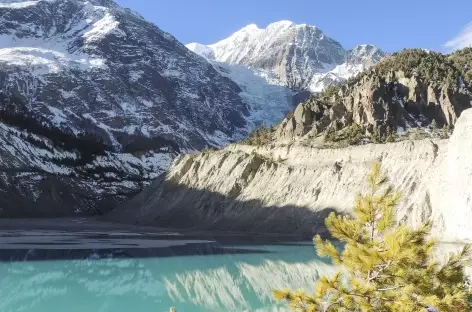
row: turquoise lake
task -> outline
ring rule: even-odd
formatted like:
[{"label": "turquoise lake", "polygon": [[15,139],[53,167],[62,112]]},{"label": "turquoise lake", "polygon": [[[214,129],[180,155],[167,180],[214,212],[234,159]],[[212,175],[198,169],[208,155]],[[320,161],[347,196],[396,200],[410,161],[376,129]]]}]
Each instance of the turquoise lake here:
[{"label": "turquoise lake", "polygon": [[324,259],[318,258],[311,242],[291,242],[273,237],[269,239],[263,237],[217,236],[206,237],[184,235],[168,232],[150,232],[125,229],[91,228],[83,231],[79,225],[73,232],[66,226],[60,229],[12,228],[1,231],[0,256],[0,312],[80,312],[84,311],[109,312],[167,312],[172,305],[180,312],[219,311],[286,311],[286,307],[271,300],[271,290],[275,288],[304,289],[311,292],[314,284],[321,274],[330,273],[334,268]]}]

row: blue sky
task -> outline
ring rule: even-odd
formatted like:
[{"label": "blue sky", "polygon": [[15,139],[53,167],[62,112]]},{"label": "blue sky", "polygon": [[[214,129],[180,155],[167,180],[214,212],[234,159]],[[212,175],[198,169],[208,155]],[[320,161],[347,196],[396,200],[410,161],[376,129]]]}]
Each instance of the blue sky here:
[{"label": "blue sky", "polygon": [[[444,52],[459,46],[472,43],[472,28],[469,24],[472,20],[472,0],[395,0],[391,1],[365,0],[229,0],[115,0],[121,5],[139,12],[146,18],[184,43],[197,42],[204,44],[214,43],[227,37],[234,32],[248,24],[255,23],[261,28],[272,22],[286,20],[318,26],[329,36],[337,40],[346,48],[351,48],[357,44],[368,43],[390,52],[406,48],[419,47]],[[445,47],[446,41],[450,44]]]}]

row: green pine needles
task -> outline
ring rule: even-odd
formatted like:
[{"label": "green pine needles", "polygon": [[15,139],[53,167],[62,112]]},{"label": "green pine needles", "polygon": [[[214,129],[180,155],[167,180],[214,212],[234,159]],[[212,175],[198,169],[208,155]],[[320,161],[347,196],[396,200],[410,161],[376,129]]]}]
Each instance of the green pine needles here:
[{"label": "green pine needles", "polygon": [[386,312],[409,312],[426,311],[425,306],[432,306],[442,312],[471,311],[470,298],[464,267],[470,256],[470,249],[467,245],[462,251],[449,257],[446,262],[440,263],[434,259],[433,253],[438,244],[430,238],[431,223],[426,223],[418,229],[396,224],[395,207],[401,196],[387,185],[388,179],[381,174],[380,164],[376,163],[367,179],[371,190],[365,195],[359,194],[355,204],[353,216],[336,216],[333,212],[326,220],[326,225],[333,237],[345,245],[341,252],[329,241],[324,241],[318,236],[314,239],[319,256],[331,258],[332,262],[341,268],[333,277],[323,277],[317,282],[314,295],[308,295],[301,291],[275,290],[274,297],[278,300],[287,300],[292,311],[301,311]]}]

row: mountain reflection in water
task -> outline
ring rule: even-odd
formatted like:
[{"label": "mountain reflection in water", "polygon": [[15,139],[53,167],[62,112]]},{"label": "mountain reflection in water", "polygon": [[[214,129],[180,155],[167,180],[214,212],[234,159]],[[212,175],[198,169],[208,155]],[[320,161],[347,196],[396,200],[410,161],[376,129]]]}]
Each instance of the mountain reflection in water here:
[{"label": "mountain reflection in water", "polygon": [[[131,312],[168,312],[171,306],[175,306],[178,312],[223,311],[286,311],[286,305],[275,303],[271,298],[271,291],[275,288],[304,289],[310,293],[320,275],[333,273],[335,268],[326,260],[318,258],[311,242],[292,243],[293,239],[278,237],[223,234],[181,234],[157,228],[143,228],[110,224],[87,219],[0,221],[0,312]],[[442,244],[438,250],[439,256],[443,257],[459,248],[458,244]]]},{"label": "mountain reflection in water", "polygon": [[319,275],[332,272],[334,268],[325,260],[317,258],[311,242],[293,244],[287,243],[255,244],[223,242],[190,241],[185,244],[178,244],[156,248],[74,249],[2,249],[0,256],[0,311],[5,312],[77,312],[81,311],[118,312],[168,311],[170,306],[175,306],[179,312],[212,311],[284,311],[285,306],[274,302],[270,297],[273,288],[303,288],[310,292]]}]

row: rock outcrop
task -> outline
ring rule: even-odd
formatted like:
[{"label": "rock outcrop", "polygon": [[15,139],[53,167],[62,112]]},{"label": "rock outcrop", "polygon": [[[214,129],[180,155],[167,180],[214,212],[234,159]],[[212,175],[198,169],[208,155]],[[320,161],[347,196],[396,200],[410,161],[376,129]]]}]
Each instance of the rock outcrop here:
[{"label": "rock outcrop", "polygon": [[434,231],[445,240],[472,240],[472,224],[467,216],[472,214],[472,157],[472,110],[466,110],[456,124],[455,132],[450,140],[436,140],[406,141],[388,144],[371,144],[340,149],[317,149],[296,145],[264,147],[233,145],[219,151],[179,157],[170,170],[142,193],[126,204],[114,210],[108,217],[119,221],[174,227],[188,227],[244,231],[310,234],[324,232],[323,221],[328,212],[335,210],[341,213],[349,213],[357,193],[365,187],[365,177],[372,163],[379,160],[391,182],[402,194],[402,200],[398,208],[399,221],[414,225],[432,218],[435,224]]},{"label": "rock outcrop", "polygon": [[316,135],[330,128],[336,130],[355,124],[371,133],[377,129],[381,132],[402,130],[410,128],[427,127],[434,121],[440,127],[446,126],[453,127],[463,110],[472,107],[472,97],[465,85],[461,86],[429,81],[418,75],[408,76],[402,71],[393,71],[385,76],[378,74],[374,68],[345,85],[337,87],[326,98],[313,98],[300,105],[278,125],[276,135],[277,140],[294,141],[308,134]]}]

